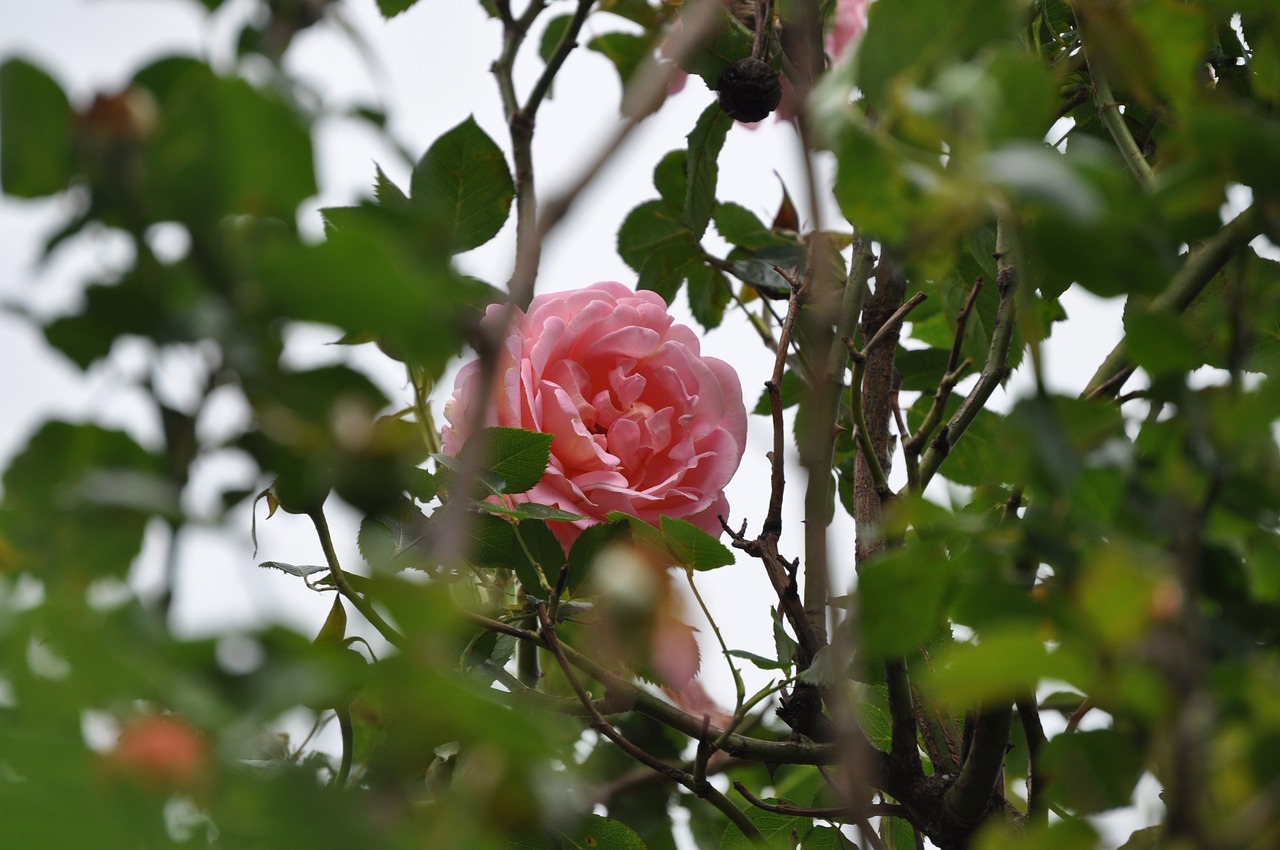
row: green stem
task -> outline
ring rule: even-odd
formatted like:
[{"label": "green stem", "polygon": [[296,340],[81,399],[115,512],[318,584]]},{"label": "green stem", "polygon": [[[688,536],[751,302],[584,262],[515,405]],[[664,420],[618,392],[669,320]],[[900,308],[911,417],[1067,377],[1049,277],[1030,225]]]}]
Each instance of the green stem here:
[{"label": "green stem", "polygon": [[1099,118],[1114,140],[1122,158],[1135,177],[1145,190],[1153,192],[1156,187],[1156,176],[1137,144],[1126,123],[1112,92],[1109,82],[1103,72],[1090,62],[1090,73],[1093,80]]},{"label": "green stem", "polygon": [[318,508],[309,514],[317,533],[335,586],[338,590],[390,644],[403,649],[404,639],[377,611],[371,603],[352,588],[342,569],[333,544],[330,530],[322,509]]}]

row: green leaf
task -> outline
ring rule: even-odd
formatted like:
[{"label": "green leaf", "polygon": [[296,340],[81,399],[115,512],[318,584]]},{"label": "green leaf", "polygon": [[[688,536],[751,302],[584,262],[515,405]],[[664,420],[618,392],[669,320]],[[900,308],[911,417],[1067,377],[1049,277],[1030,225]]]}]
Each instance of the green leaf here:
[{"label": "green leaf", "polygon": [[419,0],[377,0],[378,6],[380,11],[385,18],[389,19],[398,15],[406,11],[416,4]]},{"label": "green leaf", "polygon": [[1143,760],[1130,737],[1113,729],[1100,729],[1082,732],[1064,733],[1050,739],[1042,754],[1042,767],[1051,778],[1049,795],[1057,804],[1081,815],[1093,814],[1129,805],[1135,787],[1144,770]]},{"label": "green leaf", "polygon": [[548,465],[553,435],[506,427],[486,428],[478,438],[484,441],[484,451],[482,456],[486,459],[486,469],[502,480],[501,494],[513,494],[524,493],[536,485],[542,478]]},{"label": "green leaf", "polygon": [[[4,473],[0,519],[4,524],[3,538],[14,553],[18,569],[30,571],[49,581],[73,574],[83,580],[105,576],[124,576],[141,548],[144,530],[152,512],[143,506],[155,501],[149,494],[160,481],[160,462],[125,433],[94,425],[46,421]],[[177,504],[177,493],[167,491],[166,511]],[[105,489],[111,500],[98,498]]]},{"label": "green leaf", "polygon": [[72,175],[72,113],[67,96],[57,82],[37,66],[20,59],[10,59],[0,66],[0,187],[6,193],[19,197],[34,198],[56,193],[67,187]]},{"label": "green leaf", "polygon": [[630,33],[614,32],[598,36],[590,40],[587,45],[588,49],[603,55],[613,64],[619,75],[621,83],[625,86],[638,66],[650,54],[650,41],[646,37]]},{"label": "green leaf", "polygon": [[340,596],[336,593],[329,613],[314,641],[317,644],[330,644],[341,645],[346,635],[347,615]]},{"label": "green leaf", "polygon": [[508,216],[514,196],[514,185],[503,153],[471,116],[435,141],[414,168],[411,179],[411,197],[414,205],[444,229],[453,254],[466,251],[488,242],[500,231]]},{"label": "green leaf", "polygon": [[544,576],[547,584],[554,587],[566,557],[562,546],[545,522],[534,520],[525,520],[514,526],[518,542],[523,542],[512,555],[512,565],[525,588],[536,596],[543,596],[543,584],[538,575]]},{"label": "green leaf", "polygon": [[843,835],[838,828],[830,826],[820,826],[812,829],[804,836],[800,846],[805,850],[843,850],[854,846]]},{"label": "green leaf", "polygon": [[663,516],[660,520],[660,527],[664,543],[680,564],[690,569],[703,571],[733,564],[735,560],[733,553],[713,536],[684,520]]},{"label": "green leaf", "polygon": [[927,641],[945,622],[946,603],[953,589],[953,571],[943,552],[923,544],[894,550],[866,565],[860,573],[858,586],[863,646],[873,658],[903,655]]},{"label": "green leaf", "polygon": [[362,519],[357,536],[358,549],[367,563],[376,570],[394,565],[398,568],[419,566],[414,559],[403,557],[418,548],[423,541],[426,517],[418,507],[403,499],[394,510],[366,516]]},{"label": "green leaf", "polygon": [[544,30],[539,46],[539,55],[543,62],[549,62],[554,52],[566,33],[573,18],[572,14],[564,14],[551,19]]},{"label": "green leaf", "polygon": [[679,210],[683,208],[687,191],[687,151],[683,149],[668,151],[655,167],[653,177],[654,185],[665,204],[673,210]]},{"label": "green leaf", "polygon": [[646,850],[646,845],[631,828],[616,820],[593,814],[587,816],[578,828],[570,832],[561,833],[562,848],[576,850]]},{"label": "green leaf", "polygon": [[741,247],[753,249],[766,247],[786,240],[766,227],[754,213],[739,204],[728,202],[715,202],[712,215],[718,233],[729,243]]},{"label": "green leaf", "polygon": [[712,103],[702,113],[688,136],[687,181],[684,208],[684,222],[696,239],[700,239],[706,231],[715,202],[716,185],[718,176],[718,159],[733,121],[717,103]]},{"label": "green leaf", "polygon": [[[858,52],[858,84],[871,104],[878,110],[885,109],[893,82],[899,75],[917,78],[949,63],[968,60],[992,40],[1014,34],[1016,26],[1012,3],[995,0],[898,0],[893,3],[873,4],[868,13],[868,31],[877,35],[863,41]],[[902,45],[912,45],[911,50],[903,50]]]},{"label": "green leaf", "polygon": [[[720,13],[712,31],[692,54],[684,57],[682,66],[685,70],[702,78],[710,89],[715,89],[720,77],[728,66],[749,56],[752,48],[753,34],[735,19],[727,9]],[[684,3],[678,10],[687,32],[692,31],[691,24],[705,24],[697,16],[702,10],[692,3]]]},{"label": "green leaf", "polygon": [[[780,395],[781,405],[784,410],[798,404],[804,392],[804,383],[794,371],[789,370],[784,372],[780,387]],[[771,416],[771,405],[767,388],[761,394],[755,406],[751,411],[754,415]]]},{"label": "green leaf", "polygon": [[989,701],[1012,700],[1018,695],[1034,691],[1036,684],[1043,679],[1059,679],[1081,688],[1090,680],[1090,669],[1071,647],[1064,644],[1050,652],[1034,624],[992,629],[981,635],[980,644],[957,643],[934,655],[934,668],[931,676],[925,679],[924,688],[941,701],[952,706],[965,706]]},{"label": "green leaf", "polygon": [[680,243],[680,250],[687,250],[689,246],[696,246],[696,240],[680,218],[680,213],[659,200],[652,200],[643,203],[630,211],[620,227],[617,240],[618,255],[634,270],[640,272],[654,252],[673,243]]},{"label": "green leaf", "polygon": [[720,325],[726,308],[731,301],[732,293],[729,282],[719,270],[707,264],[699,257],[697,262],[687,264],[686,268],[687,290],[690,308],[694,317],[704,329],[710,330]]},{"label": "green leaf", "polygon": [[775,608],[771,608],[770,611],[773,629],[775,648],[779,662],[789,668],[793,665],[795,653],[798,648],[798,644],[786,631],[783,625],[783,619]]},{"label": "green leaf", "polygon": [[749,661],[758,668],[764,670],[786,670],[790,666],[778,661],[766,658],[757,654],[742,650],[728,650],[728,655],[744,659]]},{"label": "green leaf", "polygon": [[[489,514],[478,514],[467,518],[470,541],[470,560],[476,567],[495,569],[514,569],[518,562],[527,563],[520,550],[515,534],[514,526],[505,520]],[[530,586],[535,587],[539,586],[535,579]]]},{"label": "green leaf", "polygon": [[[787,848],[793,846],[793,840],[810,832],[814,826],[811,818],[778,814],[756,808],[750,808],[745,811],[747,817],[759,831],[770,848]],[[758,846],[750,841],[735,825],[730,824],[726,829],[721,839],[720,850],[755,850]],[[772,803],[783,802],[773,798],[766,798],[764,802]]]},{"label": "green leaf", "polygon": [[292,223],[298,204],[317,193],[312,144],[308,124],[292,107],[274,93],[256,88],[243,79],[216,77],[206,65],[194,63],[162,69],[161,62],[139,73],[138,79],[163,78],[163,91],[157,94],[164,117],[156,138],[144,150],[146,173],[144,189],[155,220],[170,219],[206,227],[229,215],[273,217]]},{"label": "green leaf", "polygon": [[673,302],[683,282],[701,274],[706,267],[703,252],[686,230],[677,238],[657,245],[643,262],[637,284],[637,289],[653,291],[661,295],[669,305]]}]

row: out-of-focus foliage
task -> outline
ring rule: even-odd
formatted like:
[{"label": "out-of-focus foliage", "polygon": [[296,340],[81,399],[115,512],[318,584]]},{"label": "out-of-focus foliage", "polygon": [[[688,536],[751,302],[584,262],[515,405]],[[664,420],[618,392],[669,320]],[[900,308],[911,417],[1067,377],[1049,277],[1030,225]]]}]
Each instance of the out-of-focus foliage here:
[{"label": "out-of-focus foliage", "polygon": [[[1269,0],[879,0],[856,49],[811,81],[804,61],[839,3],[730,4],[634,0],[481,4],[507,34],[496,68],[509,128],[463,121],[421,153],[404,188],[375,170],[373,197],[324,211],[324,240],[301,236],[298,206],[318,192],[312,136],[322,115],[283,59],[295,35],[333,12],[328,0],[270,0],[237,38],[241,65],[220,69],[190,55],[153,60],[119,89],[73,100],[53,74],[23,57],[0,57],[0,188],[14,200],[62,195],[71,214],[46,241],[52,255],[91,229],[111,229],[133,248],[128,268],[86,282],[81,305],[40,325],[51,348],[84,370],[111,359],[120,339],[144,339],[158,357],[196,347],[205,365],[193,402],[175,408],[142,376],[165,439],[149,448],[96,422],[44,422],[4,472],[0,528],[0,831],[8,847],[374,847],[559,848],[790,847],[1095,848],[1101,841],[1094,815],[1129,806],[1142,780],[1161,789],[1163,817],[1136,830],[1126,847],[1269,849],[1280,844],[1280,463],[1275,424],[1280,414],[1280,13]],[[779,524],[716,538],[670,517],[655,526],[615,513],[563,550],[551,526],[581,518],[551,506],[511,502],[544,474],[553,435],[494,428],[459,457],[442,457],[429,405],[435,381],[468,346],[493,354],[478,319],[503,290],[459,272],[455,255],[488,243],[514,217],[523,262],[537,260],[531,141],[539,99],[581,74],[579,40],[633,89],[688,72],[709,86],[753,52],[784,77],[810,147],[833,154],[841,226],[807,233],[788,195],[771,223],[721,197],[718,161],[729,134],[745,133],[713,102],[652,170],[655,194],[624,216],[616,247],[642,287],[687,304],[705,330],[736,321],[780,350],[781,381],[755,407],[764,418],[796,407],[794,433],[777,437],[809,467],[806,524],[821,530],[840,509],[859,519],[859,540],[778,552]],[[317,635],[272,626],[215,640],[189,640],[170,630],[167,594],[144,600],[126,583],[149,529],[175,545],[198,520],[184,509],[194,466],[227,449],[253,459],[259,487],[221,493],[223,509],[254,504],[311,518],[327,553],[325,564],[265,562],[335,600]],[[752,613],[778,650],[772,659],[726,646],[724,658],[767,671],[775,684],[724,709],[664,678],[671,647],[691,645],[672,584],[707,569],[761,569],[779,590],[777,608]],[[1002,406],[990,401],[1015,367],[1040,377],[1040,345],[1068,316],[1059,299],[1072,288],[1125,300],[1124,338],[1076,397],[1036,389]],[[408,375],[404,397],[391,399],[354,366],[290,369],[282,358],[286,329],[303,322],[329,326],[342,344],[373,344]],[[244,430],[213,443],[195,426],[218,392],[243,395],[254,415]],[[357,508],[362,564],[338,564],[324,517],[330,498]],[[298,711],[341,729],[341,753],[325,753],[272,731]],[[826,588],[815,564],[855,565],[853,586]],[[900,340],[874,328],[918,292]],[[778,482],[759,481],[760,502],[737,515],[764,516]],[[158,227],[185,235],[178,253],[153,248]],[[375,648],[348,629],[360,617],[384,638]],[[415,0],[377,0],[390,19]]]}]

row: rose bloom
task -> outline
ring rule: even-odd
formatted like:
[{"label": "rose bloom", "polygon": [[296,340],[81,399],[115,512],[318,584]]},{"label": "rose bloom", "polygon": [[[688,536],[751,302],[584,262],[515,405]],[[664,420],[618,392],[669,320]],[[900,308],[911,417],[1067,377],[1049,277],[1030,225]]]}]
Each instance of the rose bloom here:
[{"label": "rose bloom", "polygon": [[[700,355],[699,339],[691,329],[672,320],[661,297],[649,291],[634,292],[618,282],[606,281],[575,291],[551,293],[534,298],[527,313],[517,313],[502,350],[492,399],[478,399],[479,362],[468,363],[458,375],[452,399],[445,405],[444,453],[457,454],[468,436],[465,431],[475,404],[487,404],[484,425],[513,427],[553,434],[549,466],[540,483],[514,500],[547,504],[588,518],[572,523],[548,523],[566,548],[585,528],[603,519],[608,512],[621,511],[656,525],[661,516],[683,519],[718,537],[721,531],[719,517],[729,515],[723,489],[736,471],[745,447],[746,415],[738,376],[725,361]],[[491,305],[483,322],[501,322],[503,307]]]}]

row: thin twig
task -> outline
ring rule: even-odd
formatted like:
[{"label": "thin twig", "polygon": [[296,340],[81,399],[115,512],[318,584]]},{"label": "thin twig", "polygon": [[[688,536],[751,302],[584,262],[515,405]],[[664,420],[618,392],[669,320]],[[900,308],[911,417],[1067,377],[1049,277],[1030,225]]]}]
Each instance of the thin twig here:
[{"label": "thin twig", "polygon": [[870,803],[860,807],[847,806],[837,807],[807,807],[784,802],[769,803],[754,794],[746,785],[739,781],[734,781],[734,788],[754,807],[777,814],[799,817],[811,817],[832,820],[851,820],[868,817],[906,817],[906,809],[898,804],[882,804]]},{"label": "thin twig", "polygon": [[886,320],[860,352],[864,357],[867,355],[898,329],[898,325],[914,308],[928,298],[924,292],[918,292],[902,305]]},{"label": "thin twig", "polygon": [[[536,607],[546,645],[555,657],[566,679],[588,712],[591,727],[607,738],[632,758],[675,781],[722,812],[753,844],[764,846],[766,841],[752,822],[717,789],[704,779],[698,783],[694,777],[675,766],[660,760],[619,733],[596,709],[593,701],[583,686],[569,661],[557,636],[555,625],[548,615],[546,603],[538,602]],[[708,721],[704,718],[704,736]]]}]

